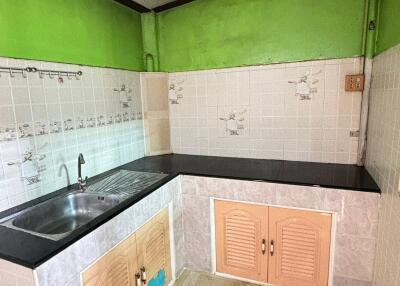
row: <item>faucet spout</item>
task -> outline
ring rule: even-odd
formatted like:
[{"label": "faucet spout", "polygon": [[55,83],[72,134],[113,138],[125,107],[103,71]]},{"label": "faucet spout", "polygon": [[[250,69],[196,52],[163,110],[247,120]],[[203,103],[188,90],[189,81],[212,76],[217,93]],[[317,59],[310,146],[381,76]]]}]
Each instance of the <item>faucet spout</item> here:
[{"label": "faucet spout", "polygon": [[82,178],[81,169],[81,165],[85,164],[85,161],[82,153],[80,153],[78,157],[78,190],[79,190],[83,191],[86,185],[86,180],[87,182],[88,177],[85,177],[85,179]]},{"label": "faucet spout", "polygon": [[83,177],[81,175],[81,165],[86,163],[85,162],[85,161],[82,153],[80,153],[78,157],[78,176],[79,178]]}]

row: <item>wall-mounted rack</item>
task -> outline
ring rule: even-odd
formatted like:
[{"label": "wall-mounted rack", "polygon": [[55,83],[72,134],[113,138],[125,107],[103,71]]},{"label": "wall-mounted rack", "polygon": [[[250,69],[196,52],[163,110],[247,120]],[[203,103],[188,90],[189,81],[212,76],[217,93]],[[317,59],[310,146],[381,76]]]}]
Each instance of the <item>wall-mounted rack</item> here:
[{"label": "wall-mounted rack", "polygon": [[83,73],[81,72],[83,71],[71,72],[65,71],[47,70],[38,70],[39,74],[39,77],[42,78],[46,75],[50,77],[48,78],[54,78],[55,76],[60,77],[67,77],[68,79],[72,79],[74,78],[78,80],[79,80]]},{"label": "wall-mounted rack", "polygon": [[27,77],[27,73],[38,73],[40,78],[45,78],[43,77],[47,75],[51,79],[55,77],[61,78],[65,77],[69,79],[71,79],[76,78],[78,81],[83,74],[82,71],[73,72],[67,71],[50,70],[38,69],[34,67],[19,68],[13,67],[4,67],[0,66],[0,78],[2,73],[8,74],[13,78],[17,75],[22,75],[23,79]]},{"label": "wall-mounted rack", "polygon": [[[27,76],[27,72],[32,72],[34,71],[30,70],[32,68],[24,68],[6,67],[1,67],[0,65],[0,76],[1,78],[1,74],[4,73],[9,74],[12,78],[19,74],[21,74],[25,79]],[[36,69],[35,70],[36,72]]]}]

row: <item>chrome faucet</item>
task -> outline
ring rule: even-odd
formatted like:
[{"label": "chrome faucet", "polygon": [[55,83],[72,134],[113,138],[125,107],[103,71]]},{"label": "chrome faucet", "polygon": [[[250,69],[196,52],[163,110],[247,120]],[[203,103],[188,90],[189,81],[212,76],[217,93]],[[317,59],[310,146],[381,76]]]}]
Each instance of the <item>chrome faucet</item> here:
[{"label": "chrome faucet", "polygon": [[85,161],[82,153],[80,153],[78,157],[78,190],[83,191],[84,191],[88,177],[86,175],[85,179],[82,178],[81,169],[81,165],[86,163],[85,162]]}]

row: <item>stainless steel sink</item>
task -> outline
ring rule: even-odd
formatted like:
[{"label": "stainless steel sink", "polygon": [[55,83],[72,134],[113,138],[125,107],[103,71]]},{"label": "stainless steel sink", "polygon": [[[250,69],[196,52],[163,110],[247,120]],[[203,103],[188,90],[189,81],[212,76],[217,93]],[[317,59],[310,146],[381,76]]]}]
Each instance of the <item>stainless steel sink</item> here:
[{"label": "stainless steel sink", "polygon": [[70,194],[52,199],[22,211],[13,215],[11,219],[2,224],[10,228],[19,229],[37,235],[55,240],[58,240],[66,236],[73,231],[86,224],[95,218],[119,203],[121,201],[115,196],[111,195],[105,196],[100,194],[75,192]]},{"label": "stainless steel sink", "polygon": [[90,185],[82,192],[78,191],[54,198],[34,206],[23,210],[0,220],[0,224],[4,226],[54,240],[58,240],[67,236],[73,231],[86,224],[122,201],[134,195],[167,176],[166,174],[120,170]]}]

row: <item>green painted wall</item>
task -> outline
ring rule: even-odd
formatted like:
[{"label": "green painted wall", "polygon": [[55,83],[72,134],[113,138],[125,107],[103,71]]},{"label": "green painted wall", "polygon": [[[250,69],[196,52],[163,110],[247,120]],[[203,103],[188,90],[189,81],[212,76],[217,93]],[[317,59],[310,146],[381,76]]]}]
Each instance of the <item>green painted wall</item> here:
[{"label": "green painted wall", "polygon": [[363,51],[363,34],[365,7],[366,0],[225,0],[197,0],[191,3],[157,14],[158,26],[160,68],[163,71],[175,71],[192,70],[238,66],[326,58],[337,58],[361,55]]},{"label": "green painted wall", "polygon": [[141,23],[140,14],[116,3],[112,0],[0,0],[0,56],[51,61],[69,63],[120,68],[132,70],[143,70],[143,57]]},{"label": "green painted wall", "polygon": [[376,54],[379,54],[392,47],[400,43],[400,0],[380,0],[380,10],[378,30],[378,34],[376,48]]}]

